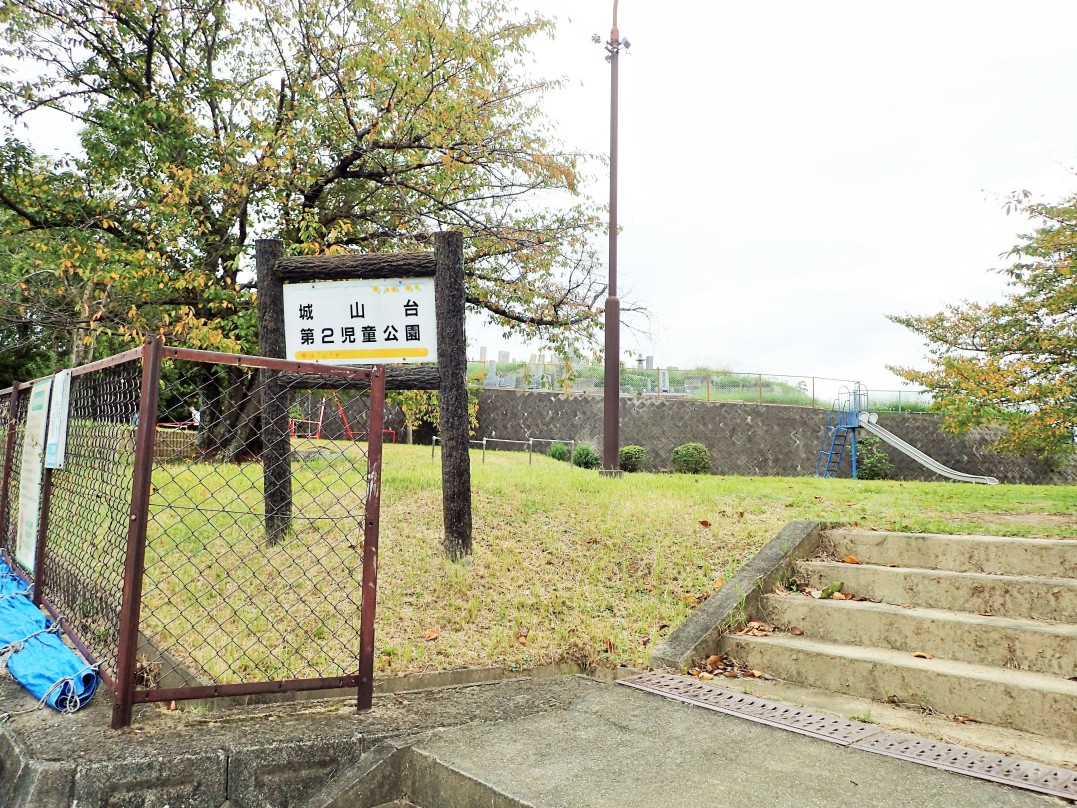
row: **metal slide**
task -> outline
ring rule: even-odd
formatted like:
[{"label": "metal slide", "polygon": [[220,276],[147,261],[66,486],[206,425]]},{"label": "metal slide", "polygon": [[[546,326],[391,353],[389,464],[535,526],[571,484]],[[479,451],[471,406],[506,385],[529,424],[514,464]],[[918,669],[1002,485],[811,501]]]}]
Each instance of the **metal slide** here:
[{"label": "metal slide", "polygon": [[960,472],[943,465],[918,449],[882,427],[876,423],[877,413],[860,412],[860,427],[873,434],[937,474],[957,481],[993,485],[999,484],[995,477],[975,475]]}]

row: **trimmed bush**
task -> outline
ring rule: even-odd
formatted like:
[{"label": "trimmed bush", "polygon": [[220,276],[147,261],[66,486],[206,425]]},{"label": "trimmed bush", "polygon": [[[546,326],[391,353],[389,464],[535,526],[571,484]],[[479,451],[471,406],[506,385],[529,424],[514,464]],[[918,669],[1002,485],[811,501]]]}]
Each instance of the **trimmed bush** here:
[{"label": "trimmed bush", "polygon": [[884,480],[891,479],[894,467],[887,452],[882,449],[882,441],[876,436],[872,435],[865,435],[858,438],[856,443],[857,473],[857,478],[863,480]]},{"label": "trimmed bush", "polygon": [[698,474],[708,472],[710,468],[710,457],[708,448],[700,443],[686,443],[675,448],[672,454],[672,466],[674,471],[680,473]]},{"label": "trimmed bush", "polygon": [[626,472],[637,472],[642,470],[647,455],[647,451],[644,447],[637,445],[628,445],[620,448],[619,453],[619,464],[621,469]]},{"label": "trimmed bush", "polygon": [[596,450],[587,444],[578,444],[572,456],[572,462],[575,466],[586,469],[597,469],[601,464],[601,459]]},{"label": "trimmed bush", "polygon": [[570,453],[568,448],[564,443],[558,442],[554,442],[549,447],[547,451],[547,456],[553,459],[566,462],[570,460]]}]

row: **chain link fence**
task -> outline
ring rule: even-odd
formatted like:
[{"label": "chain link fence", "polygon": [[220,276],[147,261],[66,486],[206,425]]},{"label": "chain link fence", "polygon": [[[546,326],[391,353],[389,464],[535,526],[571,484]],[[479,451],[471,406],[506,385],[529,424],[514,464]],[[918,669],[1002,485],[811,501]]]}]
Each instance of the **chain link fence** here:
[{"label": "chain link fence", "polygon": [[[159,425],[155,442],[142,605],[142,629],[160,651],[179,661],[203,684],[229,684],[271,679],[337,678],[355,673],[359,640],[363,551],[370,456],[368,446],[369,398],[356,396],[351,402],[348,433],[332,437],[295,429],[296,403],[319,398],[318,391],[293,391],[272,382],[277,371],[199,361],[165,360],[161,372],[163,383],[158,410]],[[256,417],[268,396],[283,397],[289,414],[290,524],[278,534],[267,532],[262,436]],[[142,685],[156,686],[152,670]]]},{"label": "chain link fence", "polygon": [[[33,473],[23,473],[31,382],[0,392],[9,414],[0,443],[5,484],[0,502],[0,549],[23,575],[34,577],[36,599],[50,611],[116,694],[113,726],[129,724],[132,703],[332,687],[358,687],[360,707],[368,707],[372,691],[374,606],[385,372],[171,348],[152,340],[145,348],[72,371],[65,457],[60,468],[40,470],[40,457],[33,457]],[[331,394],[307,385],[296,390],[294,379],[343,381],[364,392],[351,394],[347,434],[320,435],[294,429],[305,403]],[[17,523],[31,511],[40,514],[40,527],[29,540]],[[23,494],[40,492],[39,505]]]},{"label": "chain link fence", "polygon": [[[621,367],[619,395],[660,399],[682,399],[699,401],[797,405],[828,409],[842,392],[852,390],[856,384],[854,380],[778,374],[745,373],[708,369]],[[480,380],[485,389],[547,390],[567,394],[602,395],[604,386],[604,369],[600,366],[561,363],[501,362],[469,362],[469,376]],[[873,392],[872,400],[888,411],[925,412],[930,406],[930,396],[923,390]]]}]

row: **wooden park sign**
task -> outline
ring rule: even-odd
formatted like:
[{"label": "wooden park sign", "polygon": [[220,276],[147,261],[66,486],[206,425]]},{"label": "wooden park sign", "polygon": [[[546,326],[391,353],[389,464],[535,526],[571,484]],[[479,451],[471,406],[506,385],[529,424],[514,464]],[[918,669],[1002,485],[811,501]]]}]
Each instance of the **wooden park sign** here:
[{"label": "wooden park sign", "polygon": [[[283,241],[266,239],[256,241],[256,260],[260,351],[263,356],[338,364],[391,364],[385,368],[386,390],[438,390],[442,452],[444,539],[446,551],[454,560],[470,553],[472,532],[468,402],[466,384],[465,300],[462,234],[455,232],[435,233],[433,253],[283,256]],[[264,379],[262,431],[267,539],[278,542],[290,529],[292,506],[288,390],[318,388],[367,389],[370,381],[305,373],[281,373]],[[436,366],[404,364],[436,361]]]}]

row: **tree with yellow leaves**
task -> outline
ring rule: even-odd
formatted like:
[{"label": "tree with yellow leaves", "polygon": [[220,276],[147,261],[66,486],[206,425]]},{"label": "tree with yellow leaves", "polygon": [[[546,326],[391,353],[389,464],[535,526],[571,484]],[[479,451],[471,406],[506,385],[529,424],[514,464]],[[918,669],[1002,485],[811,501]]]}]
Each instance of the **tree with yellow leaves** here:
[{"label": "tree with yellow leaves", "polygon": [[11,122],[46,108],[64,114],[82,143],[79,152],[58,159],[41,155],[9,125],[0,160],[0,244],[27,257],[22,265],[54,271],[58,282],[18,309],[0,310],[1,320],[65,322],[73,364],[93,358],[95,341],[135,340],[147,333],[163,333],[170,342],[232,351],[254,348],[253,290],[247,270],[254,237],[281,237],[295,253],[423,249],[432,231],[452,228],[465,232],[468,303],[505,328],[563,347],[594,337],[604,287],[591,237],[603,227],[595,206],[580,194],[580,159],[554,142],[540,100],[556,83],[527,76],[528,42],[552,29],[549,19],[518,15],[501,0],[48,0],[0,0],[0,57],[19,68],[0,80],[0,99]]},{"label": "tree with yellow leaves", "polygon": [[1077,196],[1056,204],[1034,203],[1025,191],[1012,199],[1007,210],[1021,210],[1039,225],[1005,256],[1014,263],[999,271],[1007,275],[1010,290],[1001,302],[986,304],[966,302],[930,316],[903,315],[889,318],[923,336],[929,342],[929,369],[890,368],[900,376],[930,389],[947,428],[956,431],[999,421],[1008,427],[996,446],[1002,450],[1034,453],[1060,459],[1072,453],[1077,432]]}]

